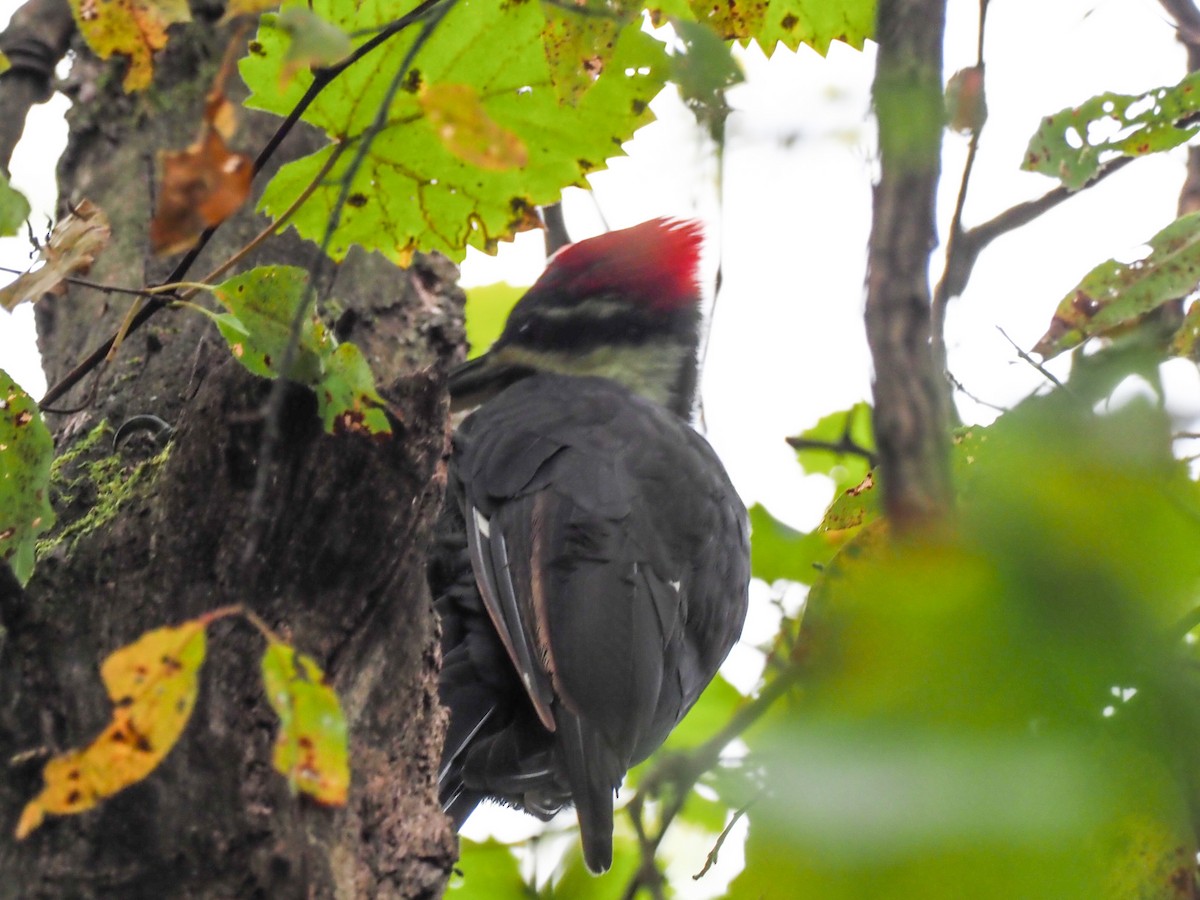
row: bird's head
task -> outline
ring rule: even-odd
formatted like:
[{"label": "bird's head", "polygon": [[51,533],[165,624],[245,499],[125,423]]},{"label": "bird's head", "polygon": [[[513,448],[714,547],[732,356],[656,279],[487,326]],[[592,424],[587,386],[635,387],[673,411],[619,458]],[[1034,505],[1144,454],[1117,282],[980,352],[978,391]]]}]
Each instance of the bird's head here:
[{"label": "bird's head", "polygon": [[458,367],[449,379],[455,409],[476,405],[518,379],[537,372],[607,377],[687,418],[690,414],[696,385],[701,312],[697,269],[703,229],[697,221],[660,218],[568,245],[552,256],[543,274],[514,307],[499,338],[485,354]]}]

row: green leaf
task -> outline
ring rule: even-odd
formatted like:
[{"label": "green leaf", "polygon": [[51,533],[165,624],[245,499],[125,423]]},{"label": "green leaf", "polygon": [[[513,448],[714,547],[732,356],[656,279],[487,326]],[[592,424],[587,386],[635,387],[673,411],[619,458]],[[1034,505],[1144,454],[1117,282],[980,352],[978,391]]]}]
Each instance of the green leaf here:
[{"label": "green leaf", "polygon": [[358,347],[352,343],[342,343],[326,357],[326,372],[321,382],[316,388],[319,414],[327,432],[363,432],[371,434],[391,434],[391,426],[383,410],[384,402],[376,390],[373,373]]},{"label": "green leaf", "polygon": [[[535,226],[534,206],[557,201],[564,186],[583,184],[584,175],[602,168],[639,126],[651,120],[647,105],[664,84],[667,61],[663,45],[641,30],[639,18],[624,25],[594,67],[599,74],[566,115],[547,61],[543,36],[547,20],[540,4],[455,4],[419,48],[411,73],[398,71],[422,26],[412,25],[348,69],[320,93],[303,118],[354,151],[366,137],[393,83],[403,83],[351,184],[329,247],[332,257],[342,259],[354,243],[404,264],[415,250],[436,250],[461,261],[467,245],[490,251],[500,241]],[[425,85],[464,85],[473,91],[489,121],[521,142],[528,152],[528,164],[522,168],[483,169],[450,150],[421,107],[420,92]],[[286,42],[277,25],[265,20],[240,71],[253,92],[247,104],[285,116],[311,82],[312,74],[301,71],[285,90],[278,86]],[[360,41],[413,7],[412,1],[387,0],[365,5],[318,0],[311,9]],[[305,238],[322,240],[356,152],[345,152],[290,221]],[[280,215],[316,177],[333,151],[332,145],[284,166],[266,187],[261,206],[270,215]]]},{"label": "green leaf", "polygon": [[16,235],[30,213],[30,206],[24,195],[11,187],[7,178],[0,172],[0,237]]},{"label": "green leaf", "polygon": [[1200,213],[1191,213],[1174,221],[1148,241],[1150,252],[1143,258],[1130,264],[1111,259],[1094,268],[1059,304],[1047,331],[1035,346],[1034,351],[1050,358],[1087,340],[1133,323],[1165,303],[1180,299],[1192,291],[1200,279]]},{"label": "green leaf", "polygon": [[35,545],[38,537],[52,528],[57,518],[49,502],[50,471],[53,454],[53,440],[34,401],[4,371],[0,369],[0,558],[8,562],[17,580],[24,586],[29,580],[35,565]]},{"label": "green leaf", "polygon": [[[769,57],[779,42],[794,51],[803,43],[824,56],[833,41],[839,40],[861,50],[865,39],[873,36],[875,20],[875,0],[765,0],[731,0],[718,4],[703,0],[690,0],[691,13],[700,22],[710,27],[723,39],[745,41],[754,39]],[[661,1],[648,3],[649,8],[659,10],[669,15],[680,15],[679,3]]]},{"label": "green leaf", "polygon": [[281,642],[270,641],[261,664],[264,687],[268,701],[281,720],[272,761],[276,770],[287,777],[292,788],[308,794],[321,803],[332,805],[345,805],[350,780],[346,722],[337,695],[326,681],[324,673],[312,658]]},{"label": "green leaf", "polygon": [[235,356],[249,371],[266,378],[286,377],[315,390],[319,414],[328,433],[351,432],[387,434],[392,432],[368,364],[355,344],[338,344],[315,315],[304,320],[292,361],[286,373],[280,370],[290,339],[293,320],[308,286],[308,272],[296,266],[266,266],[253,269],[213,286],[214,295],[230,312],[213,317]]},{"label": "green leaf", "polygon": [[517,859],[511,846],[492,838],[481,843],[460,837],[460,849],[459,858],[446,889],[446,896],[461,900],[527,900],[531,895],[530,888],[521,876]]},{"label": "green leaf", "polygon": [[823,534],[841,532],[860,528],[882,517],[883,513],[882,489],[879,484],[880,476],[877,471],[867,472],[861,482],[844,490],[834,498],[816,531]]},{"label": "green leaf", "polygon": [[281,12],[275,20],[276,26],[290,38],[284,55],[280,75],[284,84],[303,68],[329,66],[348,56],[353,48],[351,40],[347,34],[305,7],[290,6]]},{"label": "green leaf", "polygon": [[605,0],[584,0],[568,5],[542,0],[541,5],[546,18],[542,39],[552,85],[561,104],[575,106],[583,95],[592,87],[601,71],[621,28],[633,19],[631,12],[622,8],[627,4]]},{"label": "green leaf", "polygon": [[674,19],[672,24],[683,46],[683,50],[671,56],[671,79],[678,87],[681,97],[699,121],[707,124],[714,139],[721,139],[724,121],[730,109],[725,98],[725,90],[745,80],[741,67],[732,54],[730,45],[723,41],[709,26],[688,20]]},{"label": "green leaf", "polygon": [[876,451],[872,425],[872,408],[867,402],[859,402],[848,410],[834,412],[823,417],[812,427],[789,441],[797,448],[797,458],[805,473],[826,475],[834,480],[836,489],[840,491],[860,484],[870,469],[870,461],[858,452],[836,450],[814,445],[851,445],[869,453]]},{"label": "green leaf", "polygon": [[1122,156],[1134,157],[1179,147],[1200,131],[1200,126],[1187,121],[1200,109],[1200,73],[1192,73],[1174,87],[1162,87],[1137,95],[1105,93],[1046,117],[1029,143],[1022,168],[1057,178],[1068,190],[1078,190],[1091,180],[1105,163]]},{"label": "green leaf", "polygon": [[466,298],[465,316],[467,340],[469,345],[469,359],[484,353],[501,334],[509,313],[528,288],[509,285],[503,281],[494,284],[465,288]]},{"label": "green leaf", "polygon": [[816,531],[806,533],[794,529],[778,521],[759,503],[749,509],[751,528],[751,566],[753,576],[771,583],[781,578],[810,585],[819,573],[818,567],[832,557],[839,543]]}]

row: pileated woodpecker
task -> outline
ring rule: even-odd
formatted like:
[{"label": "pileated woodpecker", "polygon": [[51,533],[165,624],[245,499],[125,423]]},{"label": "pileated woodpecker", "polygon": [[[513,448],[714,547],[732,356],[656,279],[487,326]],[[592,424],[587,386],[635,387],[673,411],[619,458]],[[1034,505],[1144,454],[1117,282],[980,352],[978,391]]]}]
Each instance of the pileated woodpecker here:
[{"label": "pileated woodpecker", "polygon": [[443,628],[440,697],[451,713],[439,781],[442,804],[459,827],[482,799],[493,798],[547,820],[565,804],[576,806],[586,864],[596,873],[611,865],[614,794],[628,769],[656,750],[706,687],[739,635],[746,614],[749,573],[748,525],[745,510],[713,450],[689,425],[696,385],[700,319],[697,265],[701,234],[699,223],[659,219],[564,247],[514,308],[500,337],[488,352],[451,373],[450,388],[456,407],[481,404],[454,434],[448,493],[429,576]]}]

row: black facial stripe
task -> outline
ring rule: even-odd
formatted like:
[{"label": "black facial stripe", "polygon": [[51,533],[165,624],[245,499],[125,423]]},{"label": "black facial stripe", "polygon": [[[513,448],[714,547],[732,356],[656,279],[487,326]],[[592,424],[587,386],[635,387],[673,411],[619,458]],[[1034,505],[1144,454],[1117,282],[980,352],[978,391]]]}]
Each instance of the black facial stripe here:
[{"label": "black facial stripe", "polygon": [[578,308],[572,315],[550,315],[535,309],[510,317],[499,344],[533,348],[540,352],[562,352],[577,355],[606,346],[641,346],[650,342],[693,343],[699,324],[699,310],[693,307],[664,312],[647,313],[636,307],[614,305],[606,314],[597,315]]}]

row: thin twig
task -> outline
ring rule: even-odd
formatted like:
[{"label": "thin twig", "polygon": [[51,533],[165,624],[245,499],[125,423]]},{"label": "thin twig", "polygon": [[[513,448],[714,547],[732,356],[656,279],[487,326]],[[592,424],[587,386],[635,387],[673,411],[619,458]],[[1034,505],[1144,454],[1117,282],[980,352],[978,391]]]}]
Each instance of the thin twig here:
[{"label": "thin twig", "polygon": [[[150,292],[143,288],[134,289],[105,284],[73,276],[66,276],[61,279],[69,284],[92,289],[105,293],[118,293],[141,297],[150,296]],[[0,272],[3,272],[20,276],[28,273],[28,270],[21,270],[8,267],[0,266]]]},{"label": "thin twig", "polygon": [[962,394],[972,401],[979,405],[986,407],[1001,413],[1007,413],[1009,409],[981,398],[966,388],[959,379],[954,376],[952,372],[948,371],[945,374],[953,389]]},{"label": "thin twig", "polygon": [[748,803],[735,811],[729,822],[722,831],[708,855],[702,870],[692,876],[693,881],[701,879],[718,861],[719,853],[732,830],[737,823],[765,792],[761,789],[758,794]]},{"label": "thin twig", "polygon": [[837,442],[806,438],[801,436],[790,436],[785,439],[789,446],[800,451],[808,450],[825,451],[838,454],[859,456],[867,461],[869,466],[874,468],[878,461],[877,455],[872,451],[856,442],[846,433]]},{"label": "thin twig", "polygon": [[1001,334],[1013,347],[1016,351],[1019,357],[1033,367],[1047,379],[1057,387],[1064,390],[1069,390],[1061,381],[1044,367],[1041,363],[1034,359],[1014,340],[1009,336],[1001,326],[997,325],[996,328]]},{"label": "thin twig", "polygon": [[[984,123],[980,121],[972,128],[955,207],[949,228],[943,274],[934,291],[931,306],[931,347],[935,364],[940,371],[947,371],[948,365],[944,331],[947,309],[951,295],[949,290],[950,274],[955,267],[963,234],[962,220],[966,197],[977,154],[981,134]],[[979,0],[979,22],[977,34],[977,57],[975,65],[981,81],[981,92],[986,91],[985,69],[983,51],[988,0]],[[955,408],[951,402],[949,412],[951,418],[958,420]]]}]

